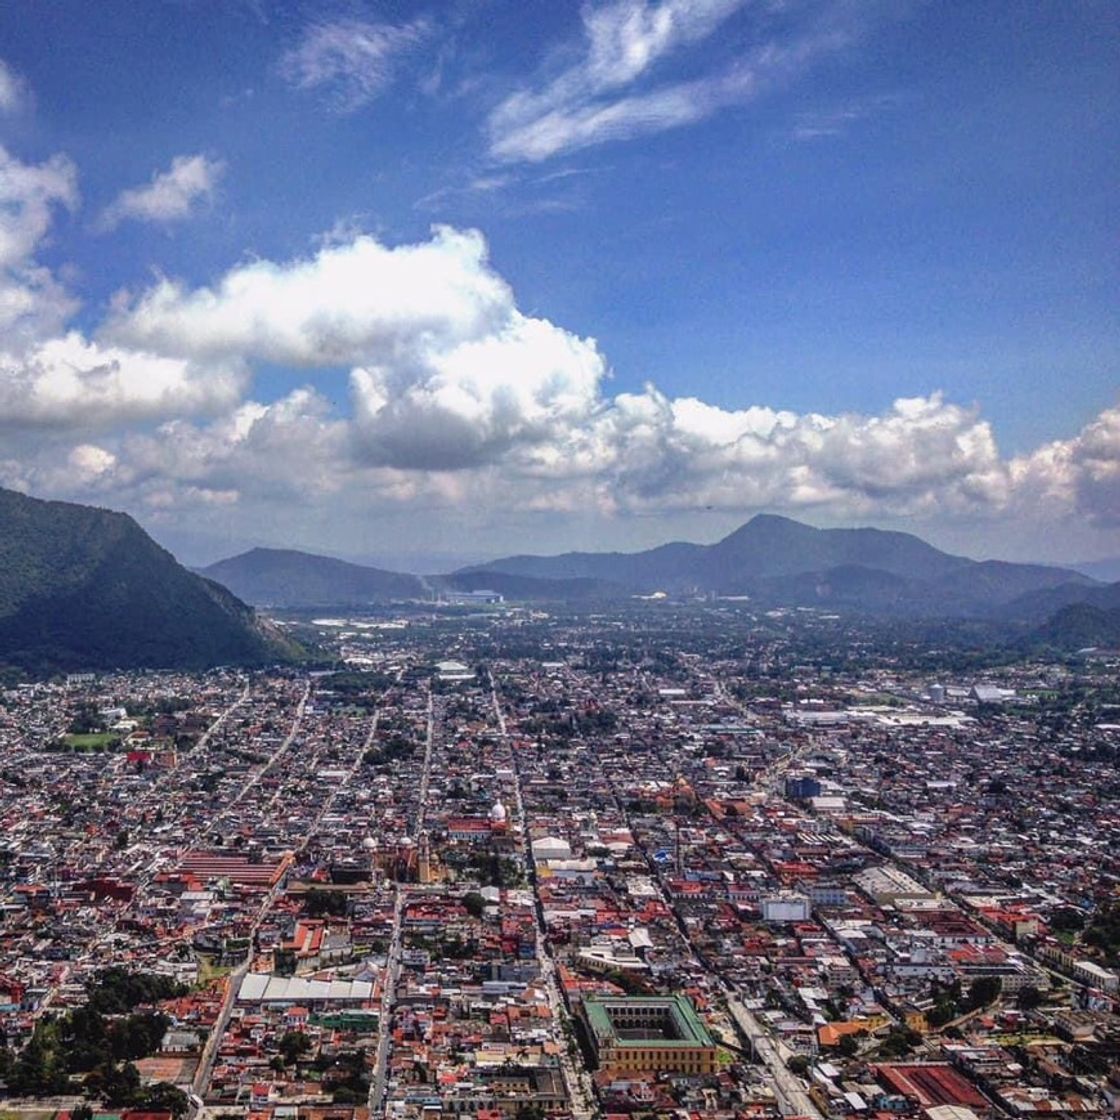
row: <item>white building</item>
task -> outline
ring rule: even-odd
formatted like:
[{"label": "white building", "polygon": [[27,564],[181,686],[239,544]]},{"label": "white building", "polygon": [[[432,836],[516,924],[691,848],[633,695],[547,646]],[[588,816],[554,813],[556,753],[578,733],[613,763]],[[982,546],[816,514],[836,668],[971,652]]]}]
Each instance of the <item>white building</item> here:
[{"label": "white building", "polygon": [[1114,972],[1108,970],[1090,961],[1073,961],[1072,970],[1075,976],[1083,983],[1110,993],[1115,993],[1120,987],[1120,977]]},{"label": "white building", "polygon": [[764,921],[780,923],[804,921],[809,920],[811,908],[809,900],[806,896],[793,892],[781,892],[762,900],[762,915]]},{"label": "white building", "polygon": [[533,841],[531,847],[534,860],[538,862],[557,860],[569,860],[572,855],[570,844],[562,838],[547,836]]}]

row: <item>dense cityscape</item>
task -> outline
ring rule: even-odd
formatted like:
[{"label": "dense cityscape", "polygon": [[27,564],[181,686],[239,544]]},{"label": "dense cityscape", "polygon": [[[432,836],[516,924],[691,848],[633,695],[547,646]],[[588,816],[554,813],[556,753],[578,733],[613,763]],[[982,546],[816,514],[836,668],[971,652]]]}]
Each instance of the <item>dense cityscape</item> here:
[{"label": "dense cityscape", "polygon": [[78,674],[10,686],[0,709],[0,1086],[20,1117],[162,1112],[220,1117],[420,1118],[771,1117],[1110,1115],[1120,1105],[1120,779],[1120,656],[1095,649],[1058,660],[986,664],[927,650],[923,661],[876,627],[809,610],[753,612],[748,603],[662,601],[592,614],[491,604],[283,622],[322,653],[322,668]]}]

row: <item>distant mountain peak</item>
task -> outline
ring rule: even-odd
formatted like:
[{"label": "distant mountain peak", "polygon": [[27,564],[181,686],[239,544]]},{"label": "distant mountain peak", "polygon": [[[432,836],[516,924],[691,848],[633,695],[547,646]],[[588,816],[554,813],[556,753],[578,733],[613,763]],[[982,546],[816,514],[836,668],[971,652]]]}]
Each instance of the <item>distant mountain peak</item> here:
[{"label": "distant mountain peak", "polygon": [[202,569],[202,574],[228,588],[241,598],[256,605],[288,608],[301,607],[356,606],[395,599],[421,598],[427,594],[424,582],[418,577],[297,550],[257,547],[239,555],[218,562]]},{"label": "distant mountain peak", "polygon": [[684,593],[748,594],[758,601],[800,605],[840,604],[849,608],[935,615],[982,613],[1029,591],[1084,579],[1075,573],[1029,565],[987,565],[941,551],[911,533],[867,527],[819,529],[779,514],[761,512],[713,545],[676,544],[634,553],[571,553],[556,557],[514,556],[475,567],[474,571],[544,579],[594,578],[633,594],[661,590]]}]

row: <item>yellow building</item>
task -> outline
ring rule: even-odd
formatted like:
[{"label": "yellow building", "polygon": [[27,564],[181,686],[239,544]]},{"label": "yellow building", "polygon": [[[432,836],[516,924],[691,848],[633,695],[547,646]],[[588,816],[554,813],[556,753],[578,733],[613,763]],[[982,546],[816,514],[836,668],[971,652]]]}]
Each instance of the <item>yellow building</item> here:
[{"label": "yellow building", "polygon": [[598,1067],[613,1072],[673,1072],[697,1076],[716,1073],[718,1067],[717,1046],[688,999],[682,996],[661,997],[588,997],[583,1004],[582,1011]]}]

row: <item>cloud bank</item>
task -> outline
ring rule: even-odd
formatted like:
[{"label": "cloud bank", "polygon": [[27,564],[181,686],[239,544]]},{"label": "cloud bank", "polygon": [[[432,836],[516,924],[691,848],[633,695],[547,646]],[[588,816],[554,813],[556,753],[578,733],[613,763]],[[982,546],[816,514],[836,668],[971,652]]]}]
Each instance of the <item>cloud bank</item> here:
[{"label": "cloud bank", "polygon": [[[473,500],[538,509],[597,510],[605,515],[699,508],[821,510],[864,516],[1007,513],[1021,507],[1075,510],[1102,524],[1114,524],[1120,443],[1115,412],[1104,413],[1078,435],[1019,458],[1003,458],[990,425],[975,408],[947,401],[939,394],[897,401],[881,415],[796,413],[760,406],[729,411],[693,398],[669,398],[651,384],[638,393],[609,394],[610,368],[595,341],[519,310],[512,289],[490,264],[482,234],[438,226],[426,242],[390,247],[365,234],[288,262],[258,261],[232,269],[211,287],[191,289],[167,280],[120,303],[102,333],[118,345],[200,365],[268,361],[308,370],[348,367],[349,410],[336,414],[313,387],[271,405],[245,406],[236,429],[177,424],[173,432],[177,454],[209,464],[216,486],[232,487],[238,478],[288,478],[280,457],[296,448],[316,487],[356,485],[388,502]],[[268,465],[249,469],[250,454]],[[207,481],[195,466],[192,482]]]},{"label": "cloud bank", "polygon": [[[83,333],[67,324],[76,305],[62,283],[35,259],[55,218],[79,203],[74,168],[61,157],[29,165],[0,152],[0,315],[6,325],[0,363],[0,483],[47,494],[101,502],[203,525],[215,517],[298,526],[320,515],[343,527],[358,515],[427,510],[437,517],[473,509],[479,520],[548,514],[614,519],[712,509],[736,516],[767,508],[847,520],[964,518],[992,524],[1028,515],[1038,525],[1076,520],[1110,530],[1120,529],[1120,406],[1107,409],[1074,434],[1018,456],[1005,456],[980,410],[937,394],[897,400],[878,415],[797,413],[756,403],[729,410],[692,397],[670,397],[652,384],[631,392],[612,391],[611,367],[596,341],[519,307],[513,289],[493,265],[482,233],[442,226],[416,243],[391,245],[365,233],[348,234],[294,259],[241,262],[203,287],[166,277],[117,298],[99,325]],[[274,401],[253,400],[253,372],[265,363],[305,373],[306,384]],[[623,75],[660,50],[664,35],[634,53],[616,49],[606,70]]]}]

